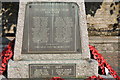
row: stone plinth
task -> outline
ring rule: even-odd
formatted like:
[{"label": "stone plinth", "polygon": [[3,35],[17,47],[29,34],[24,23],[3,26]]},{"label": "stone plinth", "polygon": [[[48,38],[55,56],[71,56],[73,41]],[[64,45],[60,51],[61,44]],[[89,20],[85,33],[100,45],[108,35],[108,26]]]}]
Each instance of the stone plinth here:
[{"label": "stone plinth", "polygon": [[8,65],[9,68],[8,69],[9,74],[8,75],[9,78],[29,78],[29,67],[28,69],[29,64],[76,64],[76,72],[75,70],[76,74],[75,72],[76,76],[74,77],[80,78],[84,78],[94,75],[98,75],[98,67],[97,69],[98,63],[94,60],[81,60],[77,59],[79,60],[45,60],[35,61],[37,60],[33,61],[13,61],[11,60]]}]

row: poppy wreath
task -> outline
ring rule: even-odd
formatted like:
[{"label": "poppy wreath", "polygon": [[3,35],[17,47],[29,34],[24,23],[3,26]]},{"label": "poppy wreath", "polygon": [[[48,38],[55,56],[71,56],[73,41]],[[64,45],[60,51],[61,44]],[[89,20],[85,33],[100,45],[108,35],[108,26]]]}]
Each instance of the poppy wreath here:
[{"label": "poppy wreath", "polygon": [[103,56],[99,53],[98,52],[95,48],[96,47],[94,47],[90,45],[89,45],[91,56],[92,54],[93,59],[95,59],[98,63],[99,68],[102,70],[102,75],[106,74],[105,73],[105,66],[109,71],[110,75],[114,77],[113,78],[117,79],[115,80],[120,80],[120,78],[117,74],[115,70],[107,63]]},{"label": "poppy wreath", "polygon": [[[91,56],[91,58],[95,59],[98,63],[99,68],[101,69],[102,75],[105,75],[105,66],[109,71],[110,75],[112,75],[116,80],[120,80],[120,78],[116,72],[106,61],[103,56],[99,53],[98,52],[95,48],[96,47],[94,47],[90,45],[89,45]],[[2,54],[0,56],[1,62],[0,71],[0,75],[2,75],[7,69],[6,70],[8,62],[11,58],[12,60],[13,54],[14,56],[13,50],[14,52],[14,47],[15,39],[13,40],[9,43],[8,44],[0,54]],[[92,76],[84,80],[94,80],[92,79],[99,80],[108,80],[106,79],[105,79],[99,76],[94,76],[96,75]],[[60,77],[54,77],[49,80],[66,80]]]},{"label": "poppy wreath", "polygon": [[0,57],[1,61],[0,64],[1,62],[0,67],[0,75],[2,75],[6,70],[8,62],[13,56],[13,50],[14,52],[13,48],[14,50],[14,45],[15,39],[13,40],[9,43],[8,44],[4,49],[2,52],[1,54],[0,52]]}]

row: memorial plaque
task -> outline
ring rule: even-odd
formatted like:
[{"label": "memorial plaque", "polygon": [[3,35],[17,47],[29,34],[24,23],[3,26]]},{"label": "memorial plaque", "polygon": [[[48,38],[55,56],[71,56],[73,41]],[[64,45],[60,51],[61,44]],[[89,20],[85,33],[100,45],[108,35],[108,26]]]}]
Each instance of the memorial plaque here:
[{"label": "memorial plaque", "polygon": [[58,76],[61,77],[75,77],[76,73],[76,64],[30,64],[29,67],[29,77],[31,78],[35,78],[50,77]]},{"label": "memorial plaque", "polygon": [[77,4],[72,2],[52,2],[36,2],[27,4],[26,9],[25,27],[24,28],[23,46],[22,53],[71,53],[79,53],[81,52],[80,45],[80,40],[79,23],[79,15],[78,17],[79,8]]}]

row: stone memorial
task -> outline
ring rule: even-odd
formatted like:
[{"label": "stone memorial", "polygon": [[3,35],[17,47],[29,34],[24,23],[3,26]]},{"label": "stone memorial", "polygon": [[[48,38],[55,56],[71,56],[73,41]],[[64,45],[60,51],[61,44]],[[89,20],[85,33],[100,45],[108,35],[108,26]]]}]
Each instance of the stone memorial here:
[{"label": "stone memorial", "polygon": [[75,0],[28,0],[23,2],[22,0],[20,2],[19,8],[19,12],[16,37],[14,52],[13,60],[10,60],[8,66],[8,78],[44,78],[57,76],[67,78],[83,78],[94,75],[98,75],[98,65],[96,61],[91,59],[90,58],[90,52],[88,46],[88,37],[85,12],[84,0],[79,0],[81,1]]}]

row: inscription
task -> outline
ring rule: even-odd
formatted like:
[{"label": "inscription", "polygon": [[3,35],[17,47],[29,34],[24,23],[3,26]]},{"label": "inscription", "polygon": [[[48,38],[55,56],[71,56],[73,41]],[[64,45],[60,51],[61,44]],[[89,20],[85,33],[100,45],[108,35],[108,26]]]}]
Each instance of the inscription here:
[{"label": "inscription", "polygon": [[[58,3],[54,2],[46,2],[40,3],[35,2],[37,3],[29,3],[27,6],[26,16],[26,21],[24,31],[25,35],[24,33],[23,44],[24,44],[22,53],[61,53],[59,52],[71,53],[69,52],[74,53],[72,52],[78,53],[77,49],[79,48],[80,42],[79,44],[80,40],[79,24],[78,8],[77,4],[73,3],[62,2]],[[25,31],[26,29],[27,31],[27,32]],[[26,49],[24,48],[27,47]],[[74,5],[74,9],[73,7]]]},{"label": "inscription", "polygon": [[47,77],[59,76],[60,77],[67,77],[72,76],[70,77],[75,77],[76,73],[76,65],[74,64],[35,64],[37,65],[33,64],[31,64],[29,66],[30,72],[29,72],[30,74],[30,78],[34,78]]},{"label": "inscription", "polygon": [[33,38],[32,39],[34,43],[39,43],[37,44],[42,43],[47,43],[48,42],[48,38],[49,34],[48,32],[49,28],[46,26],[48,26],[47,22],[48,24],[48,17],[33,17],[33,25],[34,27],[32,29]]},{"label": "inscription", "polygon": [[72,41],[72,30],[73,22],[71,17],[56,17],[55,23],[56,33],[55,41],[57,42],[61,42],[66,43],[67,41],[67,43]]}]

